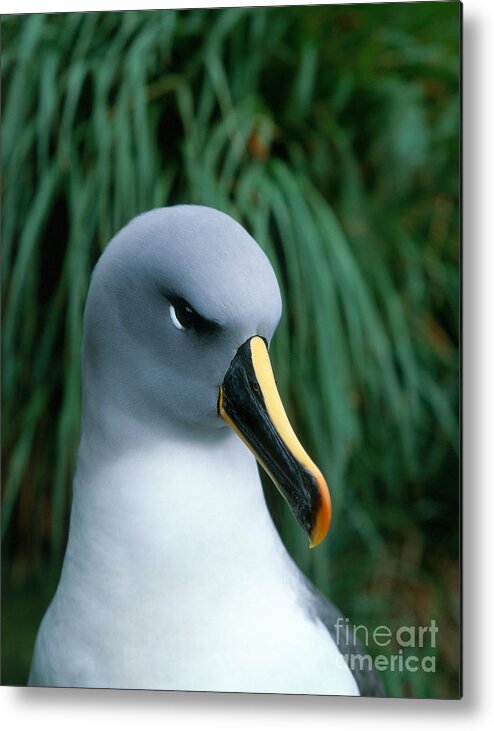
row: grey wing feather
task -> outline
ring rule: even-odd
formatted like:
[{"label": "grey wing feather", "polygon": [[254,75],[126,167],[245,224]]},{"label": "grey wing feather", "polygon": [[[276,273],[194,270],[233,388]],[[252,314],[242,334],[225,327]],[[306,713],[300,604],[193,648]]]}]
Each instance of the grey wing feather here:
[{"label": "grey wing feather", "polygon": [[311,596],[311,608],[326,627],[341,653],[345,656],[362,696],[379,697],[386,697],[386,691],[376,670],[362,667],[356,662],[350,665],[349,660],[352,656],[368,654],[361,644],[352,642],[352,636],[347,644],[344,631],[337,641],[336,630],[336,625],[338,618],[343,618],[342,613],[304,576],[306,586]]}]

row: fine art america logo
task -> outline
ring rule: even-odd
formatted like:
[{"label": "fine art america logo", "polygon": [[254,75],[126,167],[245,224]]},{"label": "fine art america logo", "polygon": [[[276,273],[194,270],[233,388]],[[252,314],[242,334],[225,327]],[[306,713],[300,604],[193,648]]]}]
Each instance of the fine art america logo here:
[{"label": "fine art america logo", "polygon": [[[363,624],[355,625],[350,625],[348,618],[339,617],[335,624],[335,639],[341,653],[338,662],[347,664],[351,670],[369,670],[403,672],[416,672],[420,670],[428,673],[435,672],[436,666],[436,658],[434,653],[429,651],[436,649],[438,626],[433,618],[427,626],[413,626],[405,625],[393,630],[389,626],[380,625],[371,630]],[[381,648],[387,648],[387,654],[380,654],[373,656],[365,651],[371,645]]]}]

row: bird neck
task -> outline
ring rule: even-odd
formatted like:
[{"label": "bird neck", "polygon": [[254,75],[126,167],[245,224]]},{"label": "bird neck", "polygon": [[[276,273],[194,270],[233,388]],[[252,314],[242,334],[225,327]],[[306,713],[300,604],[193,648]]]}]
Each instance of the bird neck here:
[{"label": "bird neck", "polygon": [[141,590],[148,592],[159,586],[176,591],[214,578],[218,588],[235,581],[235,573],[239,571],[247,575],[271,565],[275,574],[281,561],[286,561],[286,552],[267,509],[255,460],[235,434],[227,429],[221,429],[207,439],[195,437],[188,440],[182,438],[150,439],[147,444],[138,444],[105,460],[92,458],[93,443],[83,431],[74,486],[74,495],[66,563],[86,586],[92,583],[95,590],[107,592],[110,578],[113,590],[124,595],[137,588],[128,586],[129,579],[138,580]]}]

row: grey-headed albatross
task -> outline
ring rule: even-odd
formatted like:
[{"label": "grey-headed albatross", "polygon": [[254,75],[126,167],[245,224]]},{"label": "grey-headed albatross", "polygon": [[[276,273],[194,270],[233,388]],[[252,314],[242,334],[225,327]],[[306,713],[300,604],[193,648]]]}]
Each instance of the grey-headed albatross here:
[{"label": "grey-headed albatross", "polygon": [[267,350],[281,315],[281,299],[276,277],[265,254],[244,228],[224,213],[202,206],[182,205],[152,210],[132,220],[109,242],[92,275],[84,317],[82,431],[75,477],[68,543],[58,588],[38,631],[29,683],[33,685],[351,695],[380,693],[380,682],[370,673],[352,674],[341,656],[352,649],[336,645],[334,627],[338,613],[298,570],[281,541],[266,506],[254,454],[283,494],[313,546],[323,539],[329,527],[332,506],[326,482],[293,433],[278,394]]}]

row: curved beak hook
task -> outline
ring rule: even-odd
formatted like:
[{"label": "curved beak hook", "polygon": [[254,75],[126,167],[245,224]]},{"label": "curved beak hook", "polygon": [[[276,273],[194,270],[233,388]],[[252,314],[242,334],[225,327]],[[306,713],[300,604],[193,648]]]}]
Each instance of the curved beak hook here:
[{"label": "curved beak hook", "polygon": [[325,537],[329,529],[331,518],[331,500],[328,486],[321,472],[301,445],[290,424],[278,392],[265,341],[260,336],[254,336],[245,342],[238,350],[229,367],[219,391],[218,412],[242,439],[271,478],[290,506],[297,520],[308,534],[311,548],[318,545]]}]

